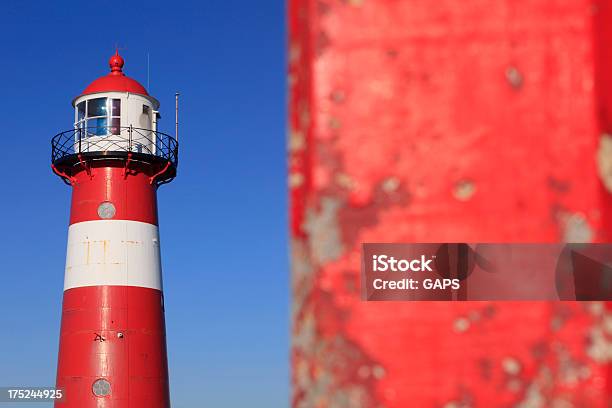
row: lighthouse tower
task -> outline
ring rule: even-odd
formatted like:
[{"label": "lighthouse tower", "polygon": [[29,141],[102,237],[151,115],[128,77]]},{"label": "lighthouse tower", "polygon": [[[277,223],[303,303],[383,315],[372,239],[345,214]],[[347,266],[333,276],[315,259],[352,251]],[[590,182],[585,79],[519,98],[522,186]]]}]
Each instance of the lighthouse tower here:
[{"label": "lighthouse tower", "polygon": [[63,389],[64,398],[56,403],[56,407],[75,408],[169,407],[168,374],[156,194],[157,188],[175,178],[178,161],[178,144],[176,138],[158,131],[159,104],[143,86],[123,73],[124,59],[117,53],[110,58],[110,73],[95,80],[73,101],[75,112],[73,129],[58,134],[52,140],[52,169],[63,181],[72,186],[72,197],[68,238],[57,376],[57,387]]}]

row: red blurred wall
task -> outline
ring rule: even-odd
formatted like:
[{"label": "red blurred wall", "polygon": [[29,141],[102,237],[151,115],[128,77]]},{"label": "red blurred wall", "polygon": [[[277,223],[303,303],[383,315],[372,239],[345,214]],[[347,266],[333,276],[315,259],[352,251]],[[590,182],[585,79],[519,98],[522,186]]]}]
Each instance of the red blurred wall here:
[{"label": "red blurred wall", "polygon": [[292,374],[294,407],[608,407],[611,387],[612,315],[604,303],[487,302],[445,303],[364,303],[359,298],[360,242],[499,242],[610,241],[612,230],[612,135],[612,67],[612,8],[605,1],[519,0],[289,0],[289,178],[291,197],[293,312]]}]

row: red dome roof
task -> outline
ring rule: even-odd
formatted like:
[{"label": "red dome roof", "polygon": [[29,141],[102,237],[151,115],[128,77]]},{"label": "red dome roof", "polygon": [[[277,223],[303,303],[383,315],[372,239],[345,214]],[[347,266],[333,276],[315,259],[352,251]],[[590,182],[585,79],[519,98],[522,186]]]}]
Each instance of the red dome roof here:
[{"label": "red dome roof", "polygon": [[109,59],[109,65],[112,71],[107,75],[99,78],[95,80],[85,88],[82,94],[88,94],[113,91],[122,92],[127,92],[139,94],[147,96],[149,95],[147,91],[140,83],[133,79],[128,77],[121,71],[124,64],[123,58],[117,52]]}]

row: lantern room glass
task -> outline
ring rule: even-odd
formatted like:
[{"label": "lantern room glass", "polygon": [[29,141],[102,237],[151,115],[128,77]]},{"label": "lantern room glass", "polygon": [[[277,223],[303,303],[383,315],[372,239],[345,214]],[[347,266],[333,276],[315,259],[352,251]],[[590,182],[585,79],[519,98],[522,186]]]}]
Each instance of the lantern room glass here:
[{"label": "lantern room glass", "polygon": [[120,135],[120,130],[121,121],[121,100],[113,98],[94,98],[80,102],[76,107],[76,118],[75,129],[84,130],[86,137],[95,136]]}]

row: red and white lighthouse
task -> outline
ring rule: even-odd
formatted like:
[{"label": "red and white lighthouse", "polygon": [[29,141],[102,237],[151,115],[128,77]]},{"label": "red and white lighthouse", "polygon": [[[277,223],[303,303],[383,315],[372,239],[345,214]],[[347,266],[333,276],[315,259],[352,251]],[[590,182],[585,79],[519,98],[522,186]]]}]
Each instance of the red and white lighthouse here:
[{"label": "red and white lighthouse", "polygon": [[170,407],[161,267],[156,194],[159,185],[171,181],[175,177],[178,161],[178,144],[176,138],[157,131],[159,102],[140,84],[122,73],[123,58],[117,53],[110,58],[110,73],[92,82],[73,102],[75,113],[74,129],[56,135],[52,141],[52,168],[72,189],[57,377],[57,387],[63,389],[64,399],[56,403],[56,407],[75,408]]}]

